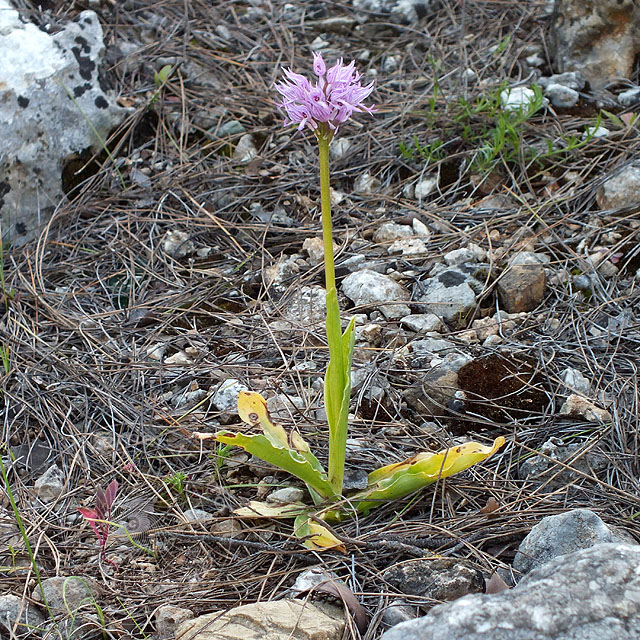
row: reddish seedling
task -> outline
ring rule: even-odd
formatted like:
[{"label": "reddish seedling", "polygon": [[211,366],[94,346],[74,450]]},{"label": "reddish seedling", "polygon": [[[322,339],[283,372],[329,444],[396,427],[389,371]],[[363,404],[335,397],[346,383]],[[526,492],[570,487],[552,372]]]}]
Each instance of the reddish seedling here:
[{"label": "reddish seedling", "polygon": [[95,509],[83,507],[79,507],[78,510],[83,517],[89,522],[98,540],[100,547],[100,556],[104,557],[110,526],[112,507],[116,497],[118,489],[118,482],[114,480],[103,490],[100,488],[96,490],[96,505]]}]

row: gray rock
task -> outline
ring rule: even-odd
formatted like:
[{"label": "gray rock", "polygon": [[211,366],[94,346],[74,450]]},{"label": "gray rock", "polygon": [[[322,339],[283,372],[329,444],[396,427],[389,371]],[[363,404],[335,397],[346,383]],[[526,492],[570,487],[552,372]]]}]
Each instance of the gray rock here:
[{"label": "gray rock", "polygon": [[500,95],[500,100],[502,107],[505,111],[522,111],[527,112],[534,101],[536,97],[534,90],[528,87],[511,87],[502,91]]},{"label": "gray rock", "polygon": [[438,185],[439,181],[437,177],[428,177],[415,184],[414,189],[414,197],[419,200],[425,198],[436,190]]},{"label": "gray rock", "polygon": [[64,480],[63,473],[57,465],[53,464],[34,482],[34,492],[39,498],[45,502],[49,502],[58,498],[64,492]]},{"label": "gray rock", "polygon": [[568,87],[558,84],[549,84],[545,90],[545,94],[550,100],[553,106],[561,108],[569,108],[575,106],[579,100],[580,96],[577,91]]},{"label": "gray rock", "polygon": [[636,164],[630,164],[622,169],[620,172],[605,181],[598,195],[598,204],[603,209],[613,209],[623,207],[640,205],[640,165]]},{"label": "gray rock", "polygon": [[173,605],[162,605],[156,609],[155,614],[156,633],[159,640],[173,640],[176,631],[179,625],[188,620],[194,617],[193,612],[189,609],[184,608]]},{"label": "gray rock", "polygon": [[301,600],[277,600],[240,606],[223,613],[217,612],[207,614],[181,624],[176,633],[176,639],[196,638],[202,640],[341,640],[345,625],[343,610],[329,604],[305,602]]},{"label": "gray rock", "polygon": [[296,487],[284,487],[274,491],[267,496],[266,501],[272,503],[287,504],[301,502],[304,497],[304,490]]},{"label": "gray rock", "polygon": [[86,150],[100,150],[110,131],[119,125],[130,111],[116,105],[114,93],[102,90],[99,71],[104,52],[103,33],[97,15],[92,11],[83,11],[56,33],[50,35],[28,20],[23,20],[7,0],[0,0],[0,58],[3,62],[0,72],[0,136],[2,140],[2,154],[0,158],[0,211],[3,236],[17,246],[35,237],[39,227],[46,222],[63,197],[62,174],[65,164]]},{"label": "gray rock", "polygon": [[443,256],[446,263],[450,266],[454,266],[466,263],[474,262],[478,262],[478,256],[476,252],[469,248],[462,248],[450,251]]},{"label": "gray rock", "polygon": [[306,404],[305,399],[299,396],[295,396],[286,394],[277,394],[267,399],[267,409],[273,421],[288,420],[292,420],[296,414],[296,410],[303,410]]},{"label": "gray rock", "polygon": [[237,402],[238,394],[242,391],[248,391],[248,387],[236,379],[228,379],[220,382],[212,396],[212,404],[220,411],[235,411],[237,407]]},{"label": "gray rock", "polygon": [[446,354],[437,364],[416,357],[411,362],[411,367],[416,368],[428,369],[420,378],[403,392],[403,398],[412,409],[423,414],[443,415],[449,403],[460,389],[458,379],[458,371],[465,365],[472,361],[471,356],[455,353]]},{"label": "gray rock", "polygon": [[207,521],[213,519],[214,517],[212,514],[202,509],[197,508],[193,508],[185,511],[184,516],[187,522],[196,522]]},{"label": "gray rock", "polygon": [[406,621],[412,620],[418,617],[418,608],[409,604],[405,600],[395,599],[383,610],[382,616],[382,620],[386,625],[390,627]]},{"label": "gray rock", "polygon": [[0,631],[4,628],[8,633],[18,619],[17,637],[30,637],[39,636],[38,629],[43,629],[44,623],[44,618],[36,608],[31,604],[22,600],[13,594],[0,595]]},{"label": "gray rock", "polygon": [[370,194],[377,192],[381,186],[381,181],[368,173],[366,172],[359,176],[354,183],[353,189],[355,193]]},{"label": "gray rock", "polygon": [[343,159],[348,153],[352,146],[351,142],[348,138],[342,137],[337,137],[332,140],[330,148],[330,156],[332,160],[337,162]]},{"label": "gray rock", "polygon": [[564,72],[566,73],[555,74],[549,77],[541,77],[538,81],[541,86],[545,89],[551,85],[556,84],[578,91],[584,89],[586,82],[581,73],[577,72]]},{"label": "gray rock", "polygon": [[258,156],[258,152],[252,134],[243,134],[240,138],[236,146],[233,151],[233,160],[242,164],[246,164]]},{"label": "gray rock", "polygon": [[[45,579],[42,584],[47,603],[55,613],[66,613],[73,616],[84,606],[95,611],[93,604],[95,600],[95,586],[91,580],[77,576],[65,577],[58,576]],[[32,592],[32,599],[37,602],[42,602],[42,595],[37,585]]]},{"label": "gray rock", "polygon": [[408,329],[412,330],[419,333],[438,332],[442,330],[443,326],[442,320],[436,315],[432,313],[426,314],[413,314],[406,316],[401,319],[401,324]]},{"label": "gray rock", "polygon": [[553,34],[555,64],[559,71],[579,71],[590,84],[592,89],[602,89],[609,83],[619,78],[630,78],[633,70],[634,59],[640,52],[640,8],[634,0],[556,0],[556,17],[552,26]]},{"label": "gray rock", "polygon": [[472,277],[458,269],[447,269],[419,284],[417,288],[415,299],[422,304],[422,310],[427,313],[432,313],[443,318],[448,321],[453,321],[465,316],[473,307],[476,302],[476,296],[473,287],[482,285],[477,281],[473,281]]},{"label": "gray rock", "polygon": [[618,96],[618,100],[621,105],[628,107],[633,105],[640,101],[640,87],[636,87],[620,93]]},{"label": "gray rock", "polygon": [[342,291],[355,305],[369,305],[374,304],[379,305],[380,310],[388,319],[397,319],[409,315],[410,311],[409,307],[402,303],[409,300],[409,293],[391,277],[366,269],[349,275],[343,280]]},{"label": "gray rock", "polygon": [[530,251],[522,251],[513,255],[509,261],[510,266],[530,265],[547,264],[550,262],[550,258],[546,254]]},{"label": "gray rock", "polygon": [[564,385],[568,388],[580,394],[587,396],[591,393],[591,384],[580,371],[574,368],[567,367],[562,374]]},{"label": "gray rock", "polygon": [[589,275],[581,274],[577,274],[572,279],[572,283],[575,289],[580,290],[588,290],[593,287],[593,283]]},{"label": "gray rock", "polygon": [[190,237],[186,232],[176,230],[172,230],[167,233],[163,239],[162,244],[163,251],[169,256],[176,259],[180,259],[192,255],[195,251],[195,246]]},{"label": "gray rock", "polygon": [[603,138],[608,137],[611,133],[609,129],[605,127],[600,126],[596,127],[592,127],[586,126],[581,138],[583,141],[590,137],[594,139]]},{"label": "gray rock", "polygon": [[324,323],[326,315],[326,293],[324,288],[318,285],[311,285],[309,286],[303,286],[295,290],[292,296],[288,298],[282,310],[283,317],[294,325],[309,327],[318,324]]},{"label": "gray rock", "polygon": [[353,5],[355,9],[368,12],[359,16],[360,21],[364,21],[370,17],[369,12],[374,13],[390,14],[393,21],[402,24],[413,24],[434,10],[440,5],[439,0],[353,0]]},{"label": "gray rock", "polygon": [[394,241],[388,248],[388,254],[391,255],[400,254],[403,256],[409,256],[423,254],[427,254],[429,250],[427,243],[423,238],[407,238]]},{"label": "gray rock", "polygon": [[298,575],[294,583],[288,591],[287,593],[296,597],[297,597],[304,593],[325,582],[330,581],[340,582],[336,574],[326,571],[320,567],[314,567],[304,571]]},{"label": "gray rock", "polygon": [[530,572],[515,588],[496,594],[471,594],[452,602],[436,606],[425,616],[416,620],[402,623],[386,632],[380,640],[637,640],[640,623],[640,546],[620,544],[601,544],[594,547],[561,557]]},{"label": "gray rock", "polygon": [[[531,456],[522,462],[519,471],[519,477],[545,485],[537,491],[551,492],[572,484],[579,475],[585,474],[589,476],[600,473],[608,467],[609,463],[607,456],[597,447],[588,447],[585,451],[585,445],[578,443],[566,444],[558,438],[551,438],[540,446],[540,455]],[[556,461],[563,464],[558,465]]]},{"label": "gray rock", "polygon": [[449,558],[425,558],[402,563],[392,566],[383,573],[383,579],[403,594],[425,597],[435,600],[454,600],[467,594],[483,592],[485,583],[482,573],[464,560]]},{"label": "gray rock", "polygon": [[216,138],[224,138],[230,136],[242,135],[246,131],[244,126],[238,120],[231,120],[210,129],[210,133]]},{"label": "gray rock", "polygon": [[390,243],[397,240],[414,237],[415,233],[413,228],[409,225],[388,222],[383,224],[375,231],[373,238],[374,242],[381,243]]},{"label": "gray rock", "polygon": [[[407,354],[411,362],[412,367],[417,368],[423,368],[426,364],[426,359],[431,360],[437,355],[441,356],[456,351],[456,345],[452,342],[446,339],[430,337],[413,341],[406,346]],[[403,350],[399,350],[400,357],[402,357]]]},{"label": "gray rock", "polygon": [[559,556],[589,548],[601,543],[634,543],[635,541],[626,533],[612,530],[593,512],[587,509],[576,509],[560,514],[543,518],[521,542],[513,562],[513,567],[518,571],[525,574],[535,568],[545,564]]},{"label": "gray rock", "polygon": [[439,0],[396,0],[395,6],[391,10],[391,16],[393,20],[401,24],[413,24],[433,11],[439,4]]}]

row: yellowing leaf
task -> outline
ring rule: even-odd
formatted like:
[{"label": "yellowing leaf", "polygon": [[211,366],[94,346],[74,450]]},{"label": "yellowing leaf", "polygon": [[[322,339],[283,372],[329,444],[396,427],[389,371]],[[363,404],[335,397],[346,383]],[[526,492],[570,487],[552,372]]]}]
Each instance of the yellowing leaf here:
[{"label": "yellowing leaf", "polygon": [[384,502],[401,498],[442,478],[448,477],[486,459],[504,445],[505,439],[501,436],[496,439],[491,447],[473,442],[466,443],[437,453],[420,453],[405,461],[377,469],[369,475],[369,488],[350,497],[350,501],[357,506],[357,511],[366,513],[372,508]]},{"label": "yellowing leaf", "polygon": [[310,448],[308,444],[297,431],[291,431],[290,438],[291,444],[293,448],[300,452],[309,452]]},{"label": "yellowing leaf", "polygon": [[265,434],[276,446],[281,445],[288,447],[288,442],[286,432],[282,426],[271,421],[267,408],[265,399],[258,393],[246,391],[241,391],[238,396],[238,413],[242,421],[251,425],[255,426],[259,424]]},{"label": "yellowing leaf", "polygon": [[320,551],[330,549],[334,549],[346,553],[346,548],[343,542],[336,537],[324,526],[320,523],[304,514],[297,516],[294,525],[294,533],[297,537],[304,538],[303,545],[310,549]]},{"label": "yellowing leaf", "polygon": [[294,518],[298,516],[302,513],[308,512],[309,506],[302,503],[280,504],[274,504],[255,501],[250,501],[248,505],[234,510],[234,514],[241,517],[250,518]]}]

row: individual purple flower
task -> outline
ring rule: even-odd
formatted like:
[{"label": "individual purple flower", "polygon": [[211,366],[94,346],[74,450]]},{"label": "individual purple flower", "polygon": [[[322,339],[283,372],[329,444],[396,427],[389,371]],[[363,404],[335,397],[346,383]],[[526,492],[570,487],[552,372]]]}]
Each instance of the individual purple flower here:
[{"label": "individual purple flower", "polygon": [[355,61],[345,66],[342,58],[338,59],[333,67],[327,69],[321,53],[313,53],[313,70],[319,80],[312,84],[307,78],[288,69],[283,69],[285,79],[274,86],[284,99],[276,105],[286,113],[284,125],[297,124],[300,132],[306,127],[317,133],[321,132],[331,135],[337,131],[338,126],[350,118],[354,112],[375,113],[375,106],[367,106],[362,103],[372,93],[374,82],[362,87],[360,80],[361,76],[355,69]]}]

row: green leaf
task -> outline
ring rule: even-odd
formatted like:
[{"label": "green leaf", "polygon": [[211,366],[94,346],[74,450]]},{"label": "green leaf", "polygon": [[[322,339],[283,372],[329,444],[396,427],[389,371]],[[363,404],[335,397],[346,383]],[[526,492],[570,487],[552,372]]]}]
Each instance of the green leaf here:
[{"label": "green leaf", "polygon": [[342,340],[339,310],[336,289],[332,288],[326,295],[326,305],[327,309],[326,326],[327,339],[330,355],[330,359],[325,378],[324,394],[325,410],[327,414],[330,430],[337,424],[339,417],[342,401],[342,394],[344,386],[344,376]]},{"label": "green leaf", "polygon": [[158,88],[162,86],[166,82],[170,76],[173,70],[172,65],[164,65],[158,72],[154,73],[154,79],[155,83]]},{"label": "green leaf", "polygon": [[343,335],[341,331],[339,309],[335,287],[329,291],[326,296],[327,316],[327,336],[330,353],[330,359],[325,378],[325,406],[329,427],[329,478],[336,494],[341,494],[344,475],[345,454],[348,424],[348,416],[351,388],[351,366],[353,350],[355,339],[355,319],[352,318]]},{"label": "green leaf", "polygon": [[215,434],[216,440],[223,443],[240,447],[249,453],[286,471],[302,480],[312,489],[323,498],[335,498],[335,493],[332,486],[322,468],[320,463],[311,452],[297,451],[283,445],[277,446],[267,436],[260,434],[251,435],[222,431]]},{"label": "green leaf", "polygon": [[[470,442],[436,453],[426,452],[420,453],[405,461],[380,468],[369,474],[369,488],[350,497],[350,501],[359,513],[367,513],[373,508],[383,503],[402,498],[432,483],[460,472],[488,458],[504,445],[505,439],[500,435],[490,447],[474,442]],[[348,513],[341,514],[335,510],[325,513],[326,520],[344,518]]]}]

